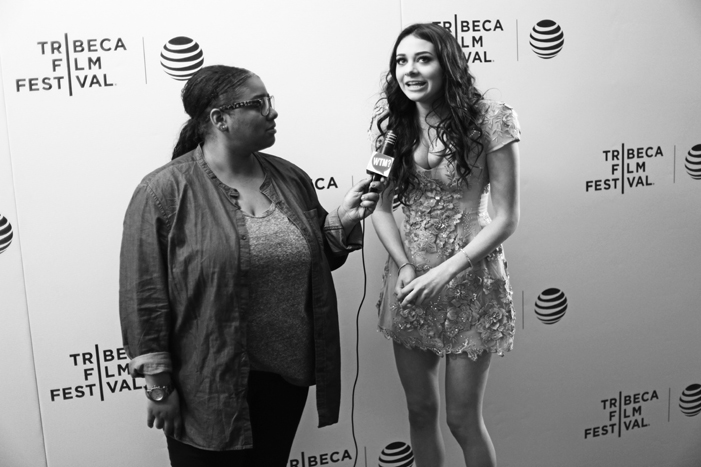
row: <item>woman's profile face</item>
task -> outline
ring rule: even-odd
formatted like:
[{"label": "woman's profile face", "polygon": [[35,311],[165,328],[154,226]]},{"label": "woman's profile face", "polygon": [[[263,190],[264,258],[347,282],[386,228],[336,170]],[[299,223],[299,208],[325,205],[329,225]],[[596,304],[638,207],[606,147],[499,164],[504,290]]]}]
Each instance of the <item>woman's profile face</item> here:
[{"label": "woman's profile face", "polygon": [[402,40],[397,47],[395,59],[396,63],[396,78],[401,89],[408,98],[416,103],[430,104],[439,96],[443,86],[443,72],[437,57],[434,45],[430,42],[417,37],[413,35],[409,35]]},{"label": "woman's profile face", "polygon": [[[247,106],[228,111],[228,119],[229,133],[238,143],[251,148],[251,151],[258,151],[272,146],[275,142],[276,126],[275,120],[279,113],[274,109],[270,109],[270,113],[266,116],[262,116],[260,106]],[[241,87],[238,102],[267,98],[269,94],[261,78],[253,74]]]}]

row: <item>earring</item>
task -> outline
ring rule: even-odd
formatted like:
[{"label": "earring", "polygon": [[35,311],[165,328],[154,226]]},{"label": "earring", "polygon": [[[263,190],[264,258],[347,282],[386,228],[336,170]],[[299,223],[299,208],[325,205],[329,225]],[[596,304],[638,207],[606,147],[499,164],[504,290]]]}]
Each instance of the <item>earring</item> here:
[{"label": "earring", "polygon": [[223,125],[219,127],[220,131],[225,132],[228,130],[226,126]]}]

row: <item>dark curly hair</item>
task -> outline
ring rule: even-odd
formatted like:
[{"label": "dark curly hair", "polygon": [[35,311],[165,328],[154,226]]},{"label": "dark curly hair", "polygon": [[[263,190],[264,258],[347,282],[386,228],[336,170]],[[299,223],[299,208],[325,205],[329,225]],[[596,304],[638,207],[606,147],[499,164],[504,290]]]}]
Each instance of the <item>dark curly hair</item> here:
[{"label": "dark curly hair", "polygon": [[240,87],[254,74],[246,69],[221,65],[214,65],[201,68],[190,78],[182,89],[181,96],[185,112],[189,115],[190,119],[183,126],[173,151],[172,160],[194,149],[199,145],[203,143],[209,129],[209,115],[212,109],[237,99]]},{"label": "dark curly hair", "polygon": [[443,27],[429,23],[421,23],[408,26],[399,34],[391,54],[389,70],[385,77],[382,96],[377,104],[377,108],[388,107],[388,111],[377,118],[376,124],[380,134],[375,143],[378,148],[387,130],[392,129],[397,136],[396,159],[397,163],[393,164],[389,177],[395,186],[395,201],[406,204],[408,192],[418,184],[413,157],[413,152],[421,137],[421,128],[417,116],[416,104],[403,94],[396,77],[396,54],[399,43],[410,34],[433,44],[443,73],[443,86],[441,92],[432,105],[432,110],[441,118],[434,127],[438,137],[446,149],[444,156],[454,163],[460,181],[464,180],[473,170],[467,159],[473,153],[478,155],[484,150],[481,141],[482,131],[479,123],[482,115],[477,105],[484,98],[474,86],[474,76],[470,73],[464,53],[455,38]]}]

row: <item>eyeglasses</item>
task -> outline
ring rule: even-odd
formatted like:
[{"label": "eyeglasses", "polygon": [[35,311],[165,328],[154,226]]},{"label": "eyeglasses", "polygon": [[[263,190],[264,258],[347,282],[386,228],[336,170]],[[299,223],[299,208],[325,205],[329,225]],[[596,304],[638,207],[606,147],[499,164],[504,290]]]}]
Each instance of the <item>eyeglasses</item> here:
[{"label": "eyeglasses", "polygon": [[274,96],[265,96],[267,97],[258,98],[246,101],[238,102],[225,105],[218,108],[222,111],[237,109],[237,108],[254,106],[260,108],[260,112],[262,116],[266,117],[270,114],[271,110],[275,108],[275,103]]}]

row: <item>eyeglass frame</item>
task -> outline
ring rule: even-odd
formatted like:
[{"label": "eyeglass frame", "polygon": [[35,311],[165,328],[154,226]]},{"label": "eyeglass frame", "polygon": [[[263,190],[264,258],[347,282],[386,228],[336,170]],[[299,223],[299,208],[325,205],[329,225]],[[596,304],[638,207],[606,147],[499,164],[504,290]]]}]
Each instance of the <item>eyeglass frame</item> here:
[{"label": "eyeglass frame", "polygon": [[[267,96],[250,100],[237,102],[218,107],[220,111],[224,111],[233,110],[239,108],[252,106],[256,103],[260,108],[260,112],[262,116],[266,117],[270,115],[271,110],[274,110],[275,106],[275,101],[274,96],[270,95],[271,96]],[[263,114],[264,104],[267,99],[268,109],[267,113]]]}]

